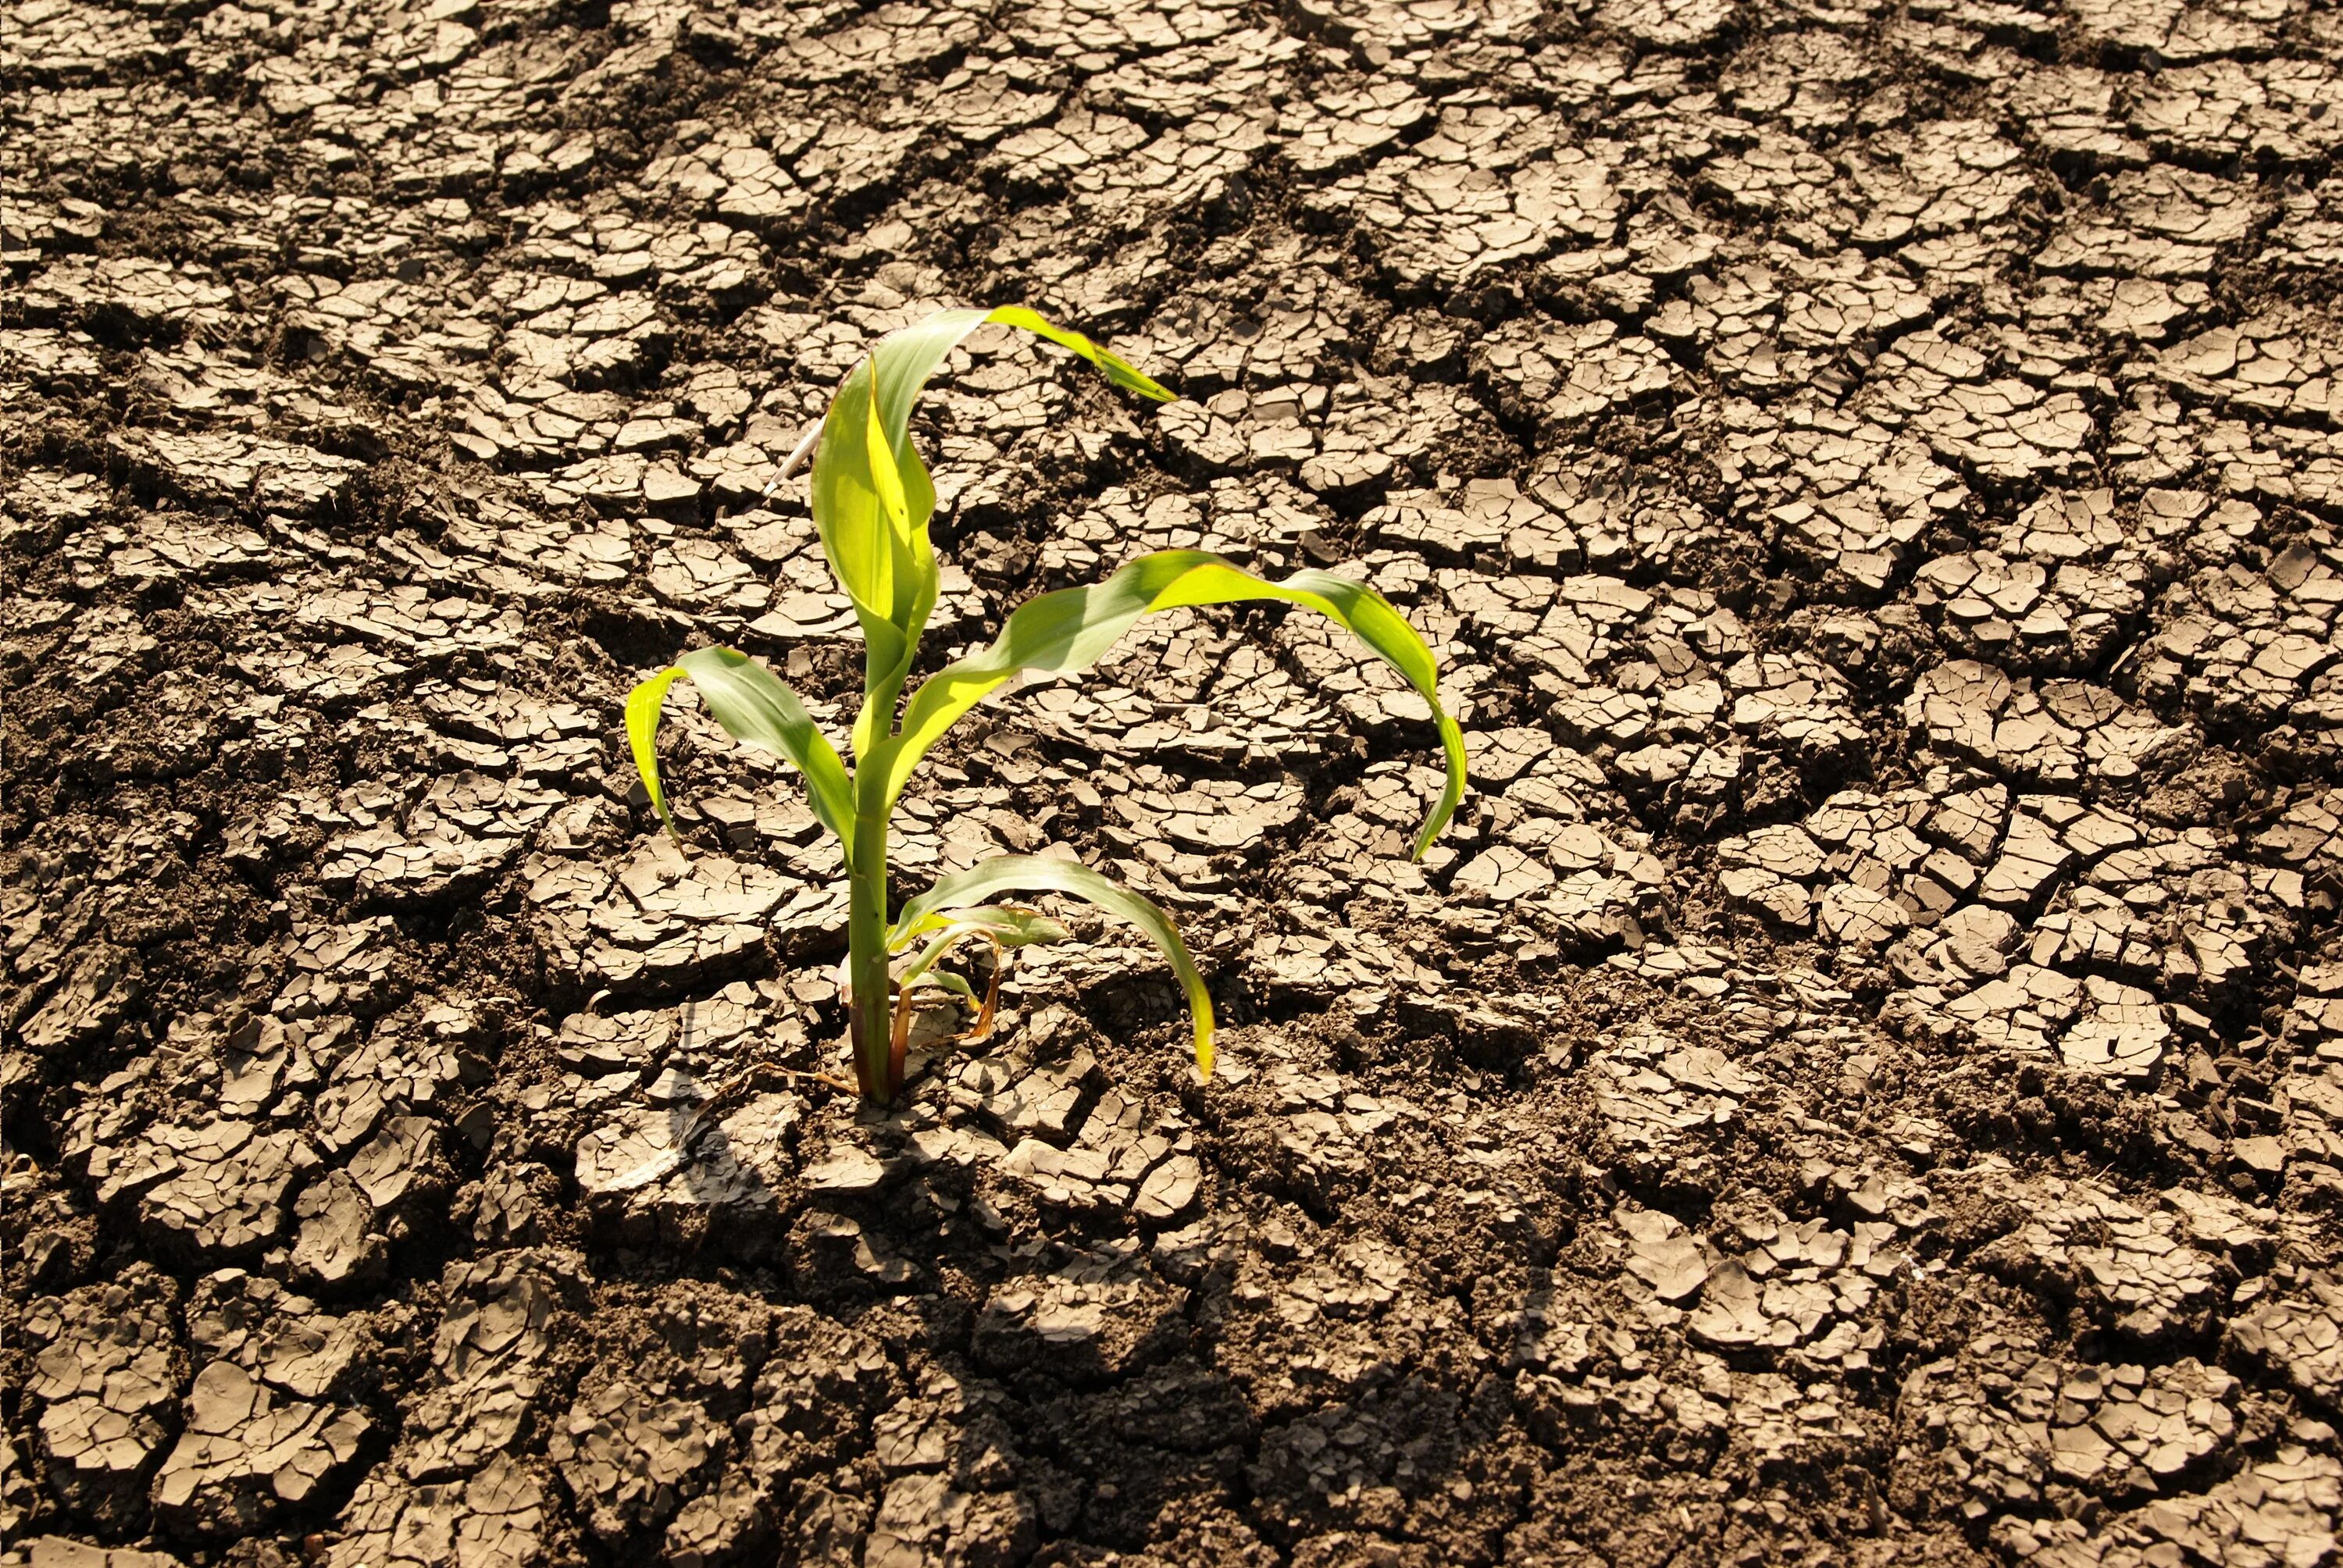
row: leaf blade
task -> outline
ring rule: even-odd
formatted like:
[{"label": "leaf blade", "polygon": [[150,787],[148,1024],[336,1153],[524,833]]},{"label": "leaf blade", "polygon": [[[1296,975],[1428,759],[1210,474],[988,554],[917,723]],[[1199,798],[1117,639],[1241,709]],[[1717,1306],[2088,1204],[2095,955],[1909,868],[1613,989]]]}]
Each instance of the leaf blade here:
[{"label": "leaf blade", "polygon": [[970,907],[953,906],[948,912],[934,912],[907,927],[900,922],[888,932],[890,950],[900,951],[917,937],[937,933],[947,935],[985,933],[1005,948],[1060,941],[1067,937],[1063,929],[1036,911],[1013,905],[984,905]]},{"label": "leaf blade", "polygon": [[793,691],[758,662],[727,648],[695,649],[629,690],[625,710],[630,749],[656,811],[671,834],[677,830],[659,779],[655,736],[666,695],[677,678],[689,678],[720,726],[738,741],[779,754],[797,767],[807,783],[809,801],[817,818],[836,835],[851,856],[852,789],[843,762]]},{"label": "leaf blade", "polygon": [[624,717],[631,754],[656,814],[671,835],[677,833],[660,781],[655,742],[657,728],[668,690],[684,673],[679,667],[671,666],[633,686],[625,700]]},{"label": "leaf blade", "polygon": [[971,907],[1005,891],[1053,892],[1081,900],[1138,926],[1172,965],[1185,995],[1191,1013],[1193,1042],[1200,1078],[1210,1078],[1213,1059],[1214,1020],[1209,992],[1176,926],[1159,906],[1078,862],[1041,856],[1007,855],[940,879],[926,892],[907,902],[890,933],[890,946],[918,931],[929,917],[946,911]]},{"label": "leaf blade", "polygon": [[951,350],[984,325],[1000,325],[1025,331],[1068,349],[1102,371],[1112,384],[1155,401],[1175,401],[1175,395],[1081,333],[1056,326],[1025,306],[946,309],[888,336],[873,351],[877,400],[890,445],[901,445],[910,416],[924,386]]},{"label": "leaf blade", "polygon": [[[1064,347],[1100,368],[1112,384],[1156,401],[1173,401],[1173,394],[1085,336],[1056,326],[1025,307],[945,309],[883,337],[855,372],[845,377],[831,401],[816,447],[810,489],[816,522],[835,576],[856,603],[880,614],[875,587],[860,568],[843,569],[850,548],[868,552],[868,535],[882,504],[879,488],[884,482],[871,462],[873,443],[866,428],[874,415],[899,469],[908,468],[908,420],[926,383],[952,349],[980,327],[992,324],[1015,327]],[[912,508],[911,528],[923,538],[933,492],[922,484],[925,504]]]},{"label": "leaf blade", "polygon": [[1159,401],[1173,395],[1082,335],[1055,326],[1024,307],[942,310],[882,338],[835,392],[817,440],[809,493],[814,519],[834,577],[853,605],[866,641],[865,703],[850,736],[855,757],[866,758],[889,729],[918,643],[940,593],[940,578],[928,533],[936,500],[931,481],[908,434],[909,417],[928,379],[954,347],[986,323],[1018,327],[1065,347],[1099,367],[1114,384]]},{"label": "leaf blade", "polygon": [[1176,395],[1081,334],[1054,325],[1026,307],[1010,306],[994,308],[984,316],[984,323],[1011,327],[1037,336],[1071,351],[1101,370],[1112,385],[1156,402],[1176,401]]},{"label": "leaf blade", "polygon": [[898,978],[898,984],[906,985],[935,972],[932,967],[956,945],[970,937],[983,937],[1001,950],[1066,940],[1069,933],[1061,925],[1032,910],[1013,906],[990,905],[929,915],[911,929],[890,934],[890,950],[926,934],[930,939]]},{"label": "leaf blade", "polygon": [[837,581],[863,616],[878,614],[873,553],[879,518],[877,482],[870,471],[866,431],[874,406],[875,377],[866,359],[841,381],[828,407],[815,451],[809,483],[810,508],[826,557]]},{"label": "leaf blade", "polygon": [[897,567],[906,563],[904,558],[911,556],[911,529],[900,462],[886,437],[875,396],[866,405],[864,423],[864,455],[876,502],[877,527],[870,530],[868,578],[875,602],[900,608],[900,597],[896,590]]},{"label": "leaf blade", "polygon": [[1094,665],[1144,615],[1174,608],[1266,599],[1292,603],[1323,614],[1360,638],[1431,705],[1442,743],[1447,781],[1411,847],[1419,859],[1452,817],[1464,789],[1466,761],[1461,732],[1437,697],[1437,662],[1406,618],[1372,588],[1330,573],[1306,570],[1272,584],[1204,551],[1177,550],[1141,556],[1097,584],[1041,595],[1011,612],[991,647],[944,667],[919,687],[907,706],[899,741],[877,762],[888,769],[886,799],[892,801],[926,750],[981,699],[1022,670],[1074,673]]}]

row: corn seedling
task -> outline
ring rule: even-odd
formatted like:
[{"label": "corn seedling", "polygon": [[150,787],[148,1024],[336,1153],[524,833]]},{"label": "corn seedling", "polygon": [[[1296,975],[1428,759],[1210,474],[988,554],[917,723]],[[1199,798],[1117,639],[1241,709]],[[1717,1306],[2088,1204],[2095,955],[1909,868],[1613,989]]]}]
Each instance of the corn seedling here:
[{"label": "corn seedling", "polygon": [[[1252,600],[1282,601],[1321,613],[1351,631],[1431,704],[1445,754],[1446,783],[1412,847],[1418,859],[1451,817],[1463,793],[1465,760],[1460,729],[1438,703],[1436,662],[1417,633],[1386,600],[1359,583],[1315,569],[1267,582],[1206,551],[1173,550],[1141,555],[1094,585],[1043,593],[1008,614],[991,646],[945,665],[903,698],[921,636],[939,595],[939,570],[929,537],[935,497],[928,471],[908,434],[909,417],[927,380],[956,345],[986,323],[1021,328],[1064,347],[1100,368],[1115,386],[1161,402],[1173,395],[1118,357],[1021,307],[945,310],[885,338],[838,387],[815,438],[809,505],[830,569],[854,607],[865,644],[864,698],[850,733],[851,771],[795,693],[759,663],[727,648],[700,648],[635,687],[625,704],[631,752],[655,810],[675,830],[659,774],[654,737],[667,691],[679,677],[691,679],[716,721],[737,741],[779,754],[803,774],[813,815],[840,841],[850,888],[847,973],[850,1048],[860,1090],[871,1100],[891,1101],[901,1088],[913,989],[929,984],[974,1000],[972,986],[938,962],[964,942],[984,941],[999,955],[1014,947],[1064,939],[1064,930],[1032,910],[998,900],[1010,894],[1057,893],[1082,900],[1139,927],[1170,962],[1188,999],[1199,1077],[1212,1072],[1213,1019],[1208,990],[1179,932],[1161,908],[1072,860],[1011,854],[942,878],[889,919],[887,870],[890,814],[924,756],[980,699],[1024,671],[1067,675],[1093,667],[1139,618],[1155,610]],[[989,1024],[993,996],[987,994],[973,1033]]]}]

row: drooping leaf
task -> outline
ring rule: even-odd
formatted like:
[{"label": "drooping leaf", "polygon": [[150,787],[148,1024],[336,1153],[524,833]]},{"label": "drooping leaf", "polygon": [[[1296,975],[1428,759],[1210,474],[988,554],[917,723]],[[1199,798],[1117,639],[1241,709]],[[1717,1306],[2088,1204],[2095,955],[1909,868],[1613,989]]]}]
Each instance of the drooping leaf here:
[{"label": "drooping leaf", "polygon": [[707,648],[685,654],[676,664],[636,685],[627,699],[625,715],[631,752],[654,809],[672,833],[675,828],[659,777],[655,736],[667,691],[678,678],[690,678],[716,721],[737,740],[779,754],[795,765],[805,777],[810,808],[850,855],[854,796],[842,761],[793,691],[760,664],[728,648]]},{"label": "drooping leaf", "polygon": [[1081,335],[1055,327],[1027,308],[944,310],[882,339],[861,367],[843,380],[829,408],[816,451],[810,494],[814,518],[833,573],[855,608],[867,644],[865,702],[852,735],[854,755],[865,757],[890,726],[917,643],[936,601],[939,579],[928,531],[934,507],[932,481],[908,436],[909,417],[925,382],[955,346],[985,323],[1019,327],[1066,347],[1100,367],[1114,384],[1157,400],[1169,400],[1172,394]]},{"label": "drooping leaf", "polygon": [[983,906],[927,915],[916,927],[898,929],[890,932],[890,950],[900,950],[924,934],[931,938],[897,979],[900,984],[908,986],[926,973],[958,943],[981,936],[1001,949],[1063,941],[1068,934],[1063,927],[1035,911],[1013,906]]},{"label": "drooping leaf", "polygon": [[951,350],[981,326],[999,325],[1024,330],[1067,348],[1102,370],[1113,385],[1155,401],[1174,401],[1174,394],[1081,334],[1056,326],[1029,308],[1012,306],[989,309],[947,309],[890,335],[875,350],[878,402],[890,445],[900,445],[910,415],[925,383]]},{"label": "drooping leaf", "polygon": [[1002,856],[940,879],[925,893],[907,902],[890,932],[890,948],[910,940],[934,916],[973,907],[999,894],[1016,891],[1054,892],[1079,899],[1138,926],[1172,966],[1189,1004],[1199,1074],[1209,1078],[1212,1066],[1214,1022],[1209,993],[1177,929],[1161,908],[1077,862],[1041,856]]},{"label": "drooping leaf", "polygon": [[926,750],[981,699],[1022,670],[1074,673],[1094,666],[1142,615],[1175,607],[1271,599],[1296,604],[1325,615],[1350,631],[1400,674],[1431,706],[1445,753],[1446,784],[1413,843],[1412,853],[1419,859],[1451,818],[1464,789],[1466,762],[1461,731],[1439,702],[1436,663],[1422,639],[1401,614],[1370,588],[1329,573],[1306,569],[1273,584],[1202,551],[1164,551],[1140,557],[1097,584],[1040,595],[1010,614],[990,648],[944,667],[918,688],[906,708],[900,735],[874,760],[887,767],[887,801],[892,803]]},{"label": "drooping leaf", "polygon": [[925,974],[920,978],[956,996],[971,1002],[978,1000],[971,984],[962,977],[949,970],[934,970]]},{"label": "drooping leaf", "polygon": [[888,928],[889,950],[900,952],[921,936],[987,933],[1005,948],[1063,940],[1067,935],[1062,927],[1037,911],[1019,905],[954,905],[931,911],[915,921],[907,915]]}]

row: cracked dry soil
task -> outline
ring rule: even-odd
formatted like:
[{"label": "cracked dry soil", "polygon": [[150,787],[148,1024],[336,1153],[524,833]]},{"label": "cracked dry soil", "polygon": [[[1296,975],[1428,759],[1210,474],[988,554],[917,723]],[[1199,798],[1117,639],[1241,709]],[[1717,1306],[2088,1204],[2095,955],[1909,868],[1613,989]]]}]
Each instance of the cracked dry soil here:
[{"label": "cracked dry soil", "polygon": [[[30,1568],[1086,1565],[1971,1563],[2318,1568],[2343,1509],[2343,20],[2302,0],[828,0],[729,6],[675,0],[21,0],[0,24],[0,562],[6,575],[1,1562]],[[900,819],[899,890],[1002,849],[1076,852],[1176,910],[1230,1022],[1220,1078],[1192,1083],[1174,988],[1124,930],[1020,961],[994,1040],[939,1060],[884,1118],[797,1075],[835,1061],[845,892],[792,780],[679,703],[666,735],[687,844],[656,834],[616,734],[627,686],[685,646],[722,639],[772,659],[841,732],[858,668],[785,454],[869,341],[944,299],[1028,303],[1111,340],[1187,400],[1149,411],[1005,337],[958,355],[923,416],[948,567],[930,658],[982,639],[1020,598],[1174,544],[1372,578],[1438,647],[1471,735],[1474,793],[1420,869],[1400,857],[1435,782],[1422,706],[1316,623],[1255,609],[1163,617],[1090,679],[1018,691],[960,731]]]}]

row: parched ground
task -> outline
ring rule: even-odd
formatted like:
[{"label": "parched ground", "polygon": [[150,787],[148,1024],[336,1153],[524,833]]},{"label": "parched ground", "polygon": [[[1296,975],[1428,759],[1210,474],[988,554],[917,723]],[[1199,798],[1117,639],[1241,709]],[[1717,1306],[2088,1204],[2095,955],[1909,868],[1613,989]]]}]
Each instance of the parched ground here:
[{"label": "parched ground", "polygon": [[[735,5],[548,0],[15,0],[0,23],[0,570],[5,570],[0,1563],[42,1568],[521,1568],[568,1563],[1373,1568],[1908,1563],[2318,1568],[2343,1509],[2343,16],[2299,0],[998,0]],[[657,834],[616,731],[627,687],[686,647],[723,640],[771,659],[840,733],[860,684],[850,623],[781,459],[870,340],[940,302],[1025,302],[1108,339],[1184,396],[1159,411],[1005,336],[957,354],[922,417],[949,565],[930,658],[981,640],[1019,599],[1173,544],[1372,579],[1442,650],[1475,789],[1421,868],[1402,851],[1437,781],[1423,706],[1315,622],[1259,610],[1163,617],[1086,681],[1023,689],[960,730],[900,818],[899,890],[999,850],[1061,846],[1176,910],[1229,1022],[1221,1075],[1196,1086],[1163,967],[1111,924],[1013,970],[993,1040],[937,1059],[886,1117],[804,1076],[838,1061],[839,861],[778,762],[734,749],[688,699],[665,731],[686,842]]]}]

